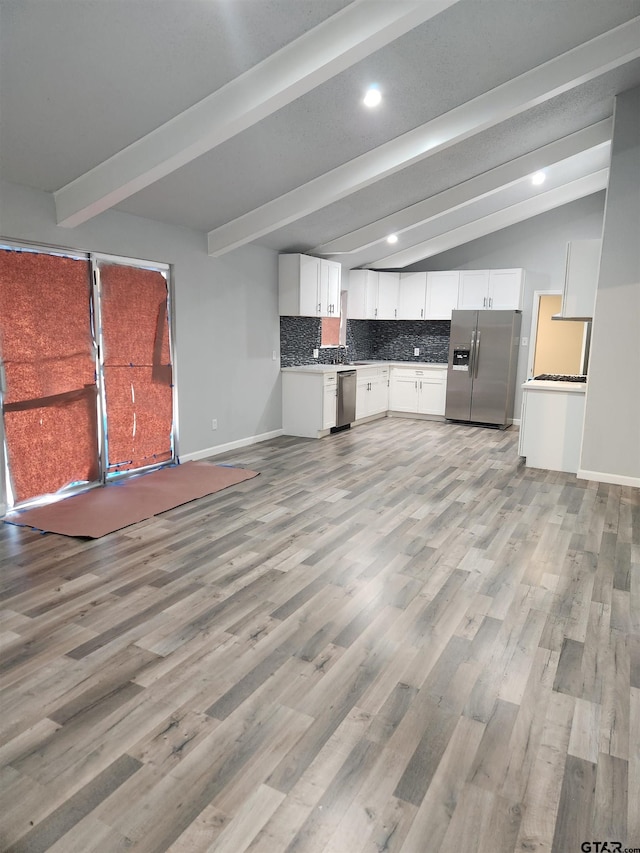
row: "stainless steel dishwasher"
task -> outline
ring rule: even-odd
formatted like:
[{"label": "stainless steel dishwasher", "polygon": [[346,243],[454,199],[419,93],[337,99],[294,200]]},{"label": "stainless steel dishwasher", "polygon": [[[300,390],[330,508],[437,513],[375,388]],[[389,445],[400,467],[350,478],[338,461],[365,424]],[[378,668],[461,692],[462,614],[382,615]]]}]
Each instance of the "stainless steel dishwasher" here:
[{"label": "stainless steel dishwasher", "polygon": [[336,424],[335,430],[349,428],[351,423],[355,421],[356,399],[356,370],[346,370],[337,372],[337,401]]}]

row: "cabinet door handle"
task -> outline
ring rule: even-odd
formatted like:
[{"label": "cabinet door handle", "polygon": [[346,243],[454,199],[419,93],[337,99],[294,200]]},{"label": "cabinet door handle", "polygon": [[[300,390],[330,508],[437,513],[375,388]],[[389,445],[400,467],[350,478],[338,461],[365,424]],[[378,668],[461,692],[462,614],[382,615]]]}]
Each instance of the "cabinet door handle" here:
[{"label": "cabinet door handle", "polygon": [[321,303],[318,303],[317,310],[317,311],[320,315],[321,311]]},{"label": "cabinet door handle", "polygon": [[421,318],[425,317],[424,316],[424,310],[422,307],[420,313]]},{"label": "cabinet door handle", "polygon": [[397,309],[394,309],[394,317],[397,318]]},{"label": "cabinet door handle", "polygon": [[418,383],[416,380],[415,384],[415,388],[417,391],[418,387]]},{"label": "cabinet door handle", "polygon": [[422,381],[420,381],[420,390],[422,390]]},{"label": "cabinet door handle", "polygon": [[489,308],[491,308],[493,303],[493,301],[492,297],[489,297]]},{"label": "cabinet door handle", "polygon": [[485,296],[483,299],[483,308],[486,308],[487,299]]},{"label": "cabinet door handle", "polygon": [[377,317],[378,311],[378,310],[376,307],[374,311],[374,316]]}]

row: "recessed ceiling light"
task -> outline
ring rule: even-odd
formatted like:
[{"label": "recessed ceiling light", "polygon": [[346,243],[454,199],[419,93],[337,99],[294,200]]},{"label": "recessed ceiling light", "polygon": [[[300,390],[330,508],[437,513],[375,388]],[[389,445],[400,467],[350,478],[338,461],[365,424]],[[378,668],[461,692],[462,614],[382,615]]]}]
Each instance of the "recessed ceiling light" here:
[{"label": "recessed ceiling light", "polygon": [[391,234],[386,237],[388,243],[393,244],[397,243],[398,241],[398,236],[395,234]]},{"label": "recessed ceiling light", "polygon": [[364,95],[363,102],[367,107],[374,107],[380,104],[382,98],[380,90],[377,84],[372,84]]},{"label": "recessed ceiling light", "polygon": [[545,173],[541,171],[532,174],[531,180],[533,185],[540,185],[545,182],[546,177]]}]

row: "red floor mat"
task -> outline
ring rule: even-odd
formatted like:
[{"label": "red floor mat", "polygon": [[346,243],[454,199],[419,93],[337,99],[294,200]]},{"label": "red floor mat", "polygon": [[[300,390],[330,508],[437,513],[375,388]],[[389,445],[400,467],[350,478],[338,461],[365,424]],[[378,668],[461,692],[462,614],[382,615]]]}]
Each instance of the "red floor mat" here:
[{"label": "red floor mat", "polygon": [[221,466],[202,461],[168,467],[116,482],[46,505],[12,513],[4,517],[6,522],[70,536],[97,538],[196,499],[257,476],[258,472],[247,469]]}]

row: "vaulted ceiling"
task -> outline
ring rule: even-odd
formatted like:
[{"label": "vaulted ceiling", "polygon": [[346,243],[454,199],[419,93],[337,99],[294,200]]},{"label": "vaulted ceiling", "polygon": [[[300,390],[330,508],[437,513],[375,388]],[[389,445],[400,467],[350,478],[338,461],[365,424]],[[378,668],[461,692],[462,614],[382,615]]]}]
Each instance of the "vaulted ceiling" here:
[{"label": "vaulted ceiling", "polygon": [[[218,256],[253,241],[283,252],[300,251],[336,258],[348,267],[401,268],[607,187],[614,95],[640,84],[640,0],[209,0],[0,0],[0,174],[3,179],[39,188],[54,194],[58,223],[71,229],[112,209],[206,232],[210,255]],[[362,105],[363,92],[375,82],[383,100],[374,110]],[[543,171],[545,183],[533,185],[531,175]],[[385,239],[391,232],[399,238],[393,247]]]}]

